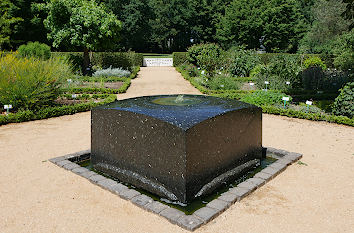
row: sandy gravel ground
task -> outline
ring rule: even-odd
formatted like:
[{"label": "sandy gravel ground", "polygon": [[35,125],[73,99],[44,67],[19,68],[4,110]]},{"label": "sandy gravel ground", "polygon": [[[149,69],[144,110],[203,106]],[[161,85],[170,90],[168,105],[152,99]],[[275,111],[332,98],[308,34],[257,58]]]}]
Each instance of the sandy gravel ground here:
[{"label": "sandy gravel ground", "polygon": [[[18,124],[12,124],[0,127],[0,232],[150,232],[187,232],[177,226],[154,214],[145,211],[78,176],[46,161],[51,158],[89,148],[90,144],[90,112],[73,115]],[[294,164],[274,179],[240,202],[236,203],[220,216],[196,231],[213,233],[218,232],[271,232],[317,232],[321,233],[354,232],[354,128],[321,122],[316,122],[269,115],[263,115],[263,145],[304,153],[303,161],[306,165]],[[160,71],[155,68],[144,68],[125,96],[156,94],[165,94],[174,92],[197,93],[171,68],[164,68]],[[148,79],[156,81],[149,83]]]}]

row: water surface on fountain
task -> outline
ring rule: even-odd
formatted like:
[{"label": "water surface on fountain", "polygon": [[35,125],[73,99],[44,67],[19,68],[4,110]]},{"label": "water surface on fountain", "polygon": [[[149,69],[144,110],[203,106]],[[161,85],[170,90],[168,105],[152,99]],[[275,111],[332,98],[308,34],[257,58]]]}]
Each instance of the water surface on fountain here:
[{"label": "water surface on fountain", "polygon": [[233,101],[209,96],[197,95],[163,95],[159,96],[148,96],[140,97],[118,101],[99,107],[98,108],[128,111],[151,116],[170,123],[183,129],[187,129],[207,119],[232,111],[247,108],[254,107],[253,105],[235,100]]}]

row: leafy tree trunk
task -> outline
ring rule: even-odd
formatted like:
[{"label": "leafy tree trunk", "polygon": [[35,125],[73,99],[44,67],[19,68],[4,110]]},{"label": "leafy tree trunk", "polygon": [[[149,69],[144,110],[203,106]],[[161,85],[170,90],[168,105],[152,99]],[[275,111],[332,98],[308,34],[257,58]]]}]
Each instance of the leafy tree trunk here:
[{"label": "leafy tree trunk", "polygon": [[84,75],[86,75],[88,73],[88,69],[90,62],[89,51],[85,46],[84,50],[83,63],[83,70],[82,70]]}]

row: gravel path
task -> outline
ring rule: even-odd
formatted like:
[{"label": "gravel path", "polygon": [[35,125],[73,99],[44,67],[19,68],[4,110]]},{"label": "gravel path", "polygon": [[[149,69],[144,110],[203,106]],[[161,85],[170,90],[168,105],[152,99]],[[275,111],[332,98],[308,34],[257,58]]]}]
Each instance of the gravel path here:
[{"label": "gravel path", "polygon": [[[0,126],[0,232],[133,232],[187,232],[157,215],[145,211],[74,174],[46,161],[51,158],[90,148],[90,112],[17,124]],[[354,128],[321,122],[317,122],[263,114],[263,145],[303,153],[302,162],[307,165],[294,164],[274,179],[241,201],[236,203],[220,216],[196,231],[212,233],[219,232],[322,232],[353,232],[354,224]],[[119,95],[119,99],[140,95],[179,93],[199,93],[171,68],[143,68],[126,94]]]}]

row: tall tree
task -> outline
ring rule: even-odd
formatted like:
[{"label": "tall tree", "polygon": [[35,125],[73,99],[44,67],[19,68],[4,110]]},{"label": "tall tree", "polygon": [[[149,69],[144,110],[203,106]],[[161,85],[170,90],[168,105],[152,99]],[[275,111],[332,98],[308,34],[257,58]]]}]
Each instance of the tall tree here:
[{"label": "tall tree", "polygon": [[58,47],[62,45],[73,48],[79,48],[83,50],[84,54],[84,59],[83,70],[85,71],[89,63],[89,51],[104,49],[108,49],[114,47],[119,40],[119,32],[121,29],[121,23],[114,14],[106,10],[105,7],[93,0],[53,0],[47,4],[48,10],[48,16],[44,23],[47,29],[49,30],[48,37],[51,40],[54,47]]},{"label": "tall tree", "polygon": [[10,36],[12,31],[11,29],[11,25],[21,21],[22,19],[18,17],[12,17],[9,13],[9,11],[13,5],[9,0],[1,0],[0,5],[0,50],[2,50],[4,45],[9,44],[10,42]]},{"label": "tall tree", "polygon": [[275,52],[296,52],[298,47],[299,40],[302,38],[306,28],[306,22],[304,21],[300,11],[300,5],[294,0],[271,0],[268,1],[264,10],[261,15],[263,23],[262,30],[265,37],[264,44],[268,51]]},{"label": "tall tree", "polygon": [[259,40],[263,34],[262,31],[262,20],[261,16],[263,9],[262,0],[256,0],[252,1],[246,0],[233,0],[230,4],[225,10],[225,15],[221,18],[219,23],[217,26],[217,35],[218,41],[222,44],[227,47],[234,45],[245,45],[249,48],[258,48],[260,44],[259,45]]},{"label": "tall tree", "polygon": [[38,41],[42,43],[49,43],[46,36],[47,32],[43,24],[43,20],[45,19],[47,15],[46,11],[41,11],[35,6],[38,4],[43,4],[47,1],[43,0],[11,0],[12,4],[13,3],[8,13],[13,17],[20,18],[24,19],[19,22],[11,26],[12,32],[10,37],[11,45],[11,49],[16,49],[20,45],[28,42],[29,41]]},{"label": "tall tree", "polygon": [[304,37],[301,41],[300,52],[307,53],[330,53],[330,45],[333,40],[339,35],[345,32],[349,31],[349,26],[353,23],[353,19],[347,19],[343,18],[341,14],[346,10],[346,4],[340,1],[334,0],[318,0],[315,4],[312,9],[314,17],[314,20],[311,27]]},{"label": "tall tree", "polygon": [[143,1],[135,0],[110,0],[106,2],[107,9],[112,9],[112,11],[122,23],[122,29],[121,33],[122,37],[121,44],[122,49],[126,50],[131,49],[137,51],[149,51],[150,47],[150,43],[149,39],[151,35],[151,26],[148,21],[152,18],[153,13],[148,3],[148,0],[141,0]]}]

